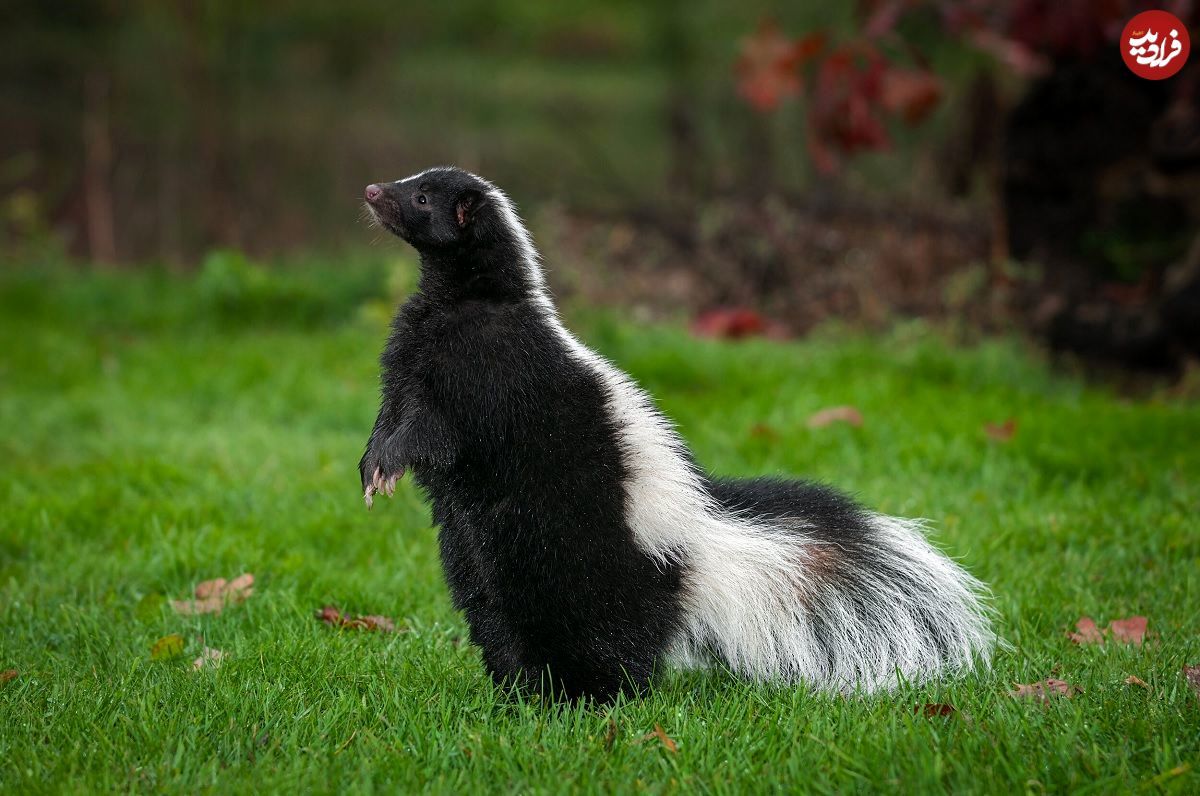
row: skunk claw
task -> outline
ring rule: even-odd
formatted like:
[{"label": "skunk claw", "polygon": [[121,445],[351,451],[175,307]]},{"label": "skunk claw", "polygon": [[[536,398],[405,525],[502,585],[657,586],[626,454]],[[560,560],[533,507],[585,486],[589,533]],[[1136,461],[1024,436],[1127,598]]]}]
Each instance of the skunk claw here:
[{"label": "skunk claw", "polygon": [[384,476],[380,468],[375,468],[371,481],[364,489],[364,500],[368,509],[372,507],[374,495],[383,493],[389,497],[393,496],[398,482],[403,476],[405,471],[402,467],[395,473],[387,477]]}]

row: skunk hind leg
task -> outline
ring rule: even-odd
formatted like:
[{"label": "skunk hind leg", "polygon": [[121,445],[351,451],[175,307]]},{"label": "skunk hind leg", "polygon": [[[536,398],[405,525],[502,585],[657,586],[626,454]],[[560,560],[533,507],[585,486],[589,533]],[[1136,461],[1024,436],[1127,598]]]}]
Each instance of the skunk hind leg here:
[{"label": "skunk hind leg", "polygon": [[466,616],[471,643],[480,648],[485,668],[497,687],[541,696],[544,700],[577,702],[588,698],[601,703],[612,702],[622,690],[640,694],[647,688],[654,664],[654,652],[609,625],[601,628],[581,626],[566,634],[547,638],[532,628],[517,628],[489,593],[473,552],[473,543],[468,529],[448,512],[440,512],[436,518],[440,527],[439,544],[444,572],[454,606]]},{"label": "skunk hind leg", "polygon": [[494,605],[485,588],[484,582],[472,554],[472,542],[466,530],[457,523],[449,512],[441,514],[436,518],[440,527],[438,538],[444,574],[454,606],[464,614],[468,624],[470,642],[481,649],[485,669],[498,686],[512,685],[522,681],[522,670],[519,653],[520,649],[516,635],[501,611]]}]

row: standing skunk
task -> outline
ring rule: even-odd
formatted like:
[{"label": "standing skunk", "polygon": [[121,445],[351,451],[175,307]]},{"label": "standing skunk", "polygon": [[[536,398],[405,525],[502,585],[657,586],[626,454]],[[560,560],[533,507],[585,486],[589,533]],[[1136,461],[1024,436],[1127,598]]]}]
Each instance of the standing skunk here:
[{"label": "standing skunk", "polygon": [[924,540],[919,522],[874,514],[827,487],[792,479],[715,479],[700,469],[678,433],[634,380],[572,336],[555,312],[531,238],[505,195],[491,183],[457,168],[441,167],[396,182],[371,184],[364,193],[373,220],[415,247],[422,261],[418,290],[398,311],[382,360],[382,405],[359,467],[368,508],[378,491],[390,495],[407,467],[431,499],[447,584],[493,679],[565,698],[611,699],[625,686],[641,692],[659,662],[691,667],[716,661],[749,678],[802,681],[817,689],[843,693],[887,689],[986,664],[994,640],[981,599],[984,586]]}]

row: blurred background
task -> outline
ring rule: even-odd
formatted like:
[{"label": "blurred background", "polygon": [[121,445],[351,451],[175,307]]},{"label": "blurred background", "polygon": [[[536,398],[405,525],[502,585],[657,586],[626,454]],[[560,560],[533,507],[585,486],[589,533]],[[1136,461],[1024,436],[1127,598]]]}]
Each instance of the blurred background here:
[{"label": "blurred background", "polygon": [[688,2],[513,1],[400,4],[378,0],[264,2],[8,1],[0,12],[0,237],[5,265],[68,262],[87,268],[197,272],[208,280],[243,282],[317,258],[332,263],[393,258],[401,248],[362,223],[362,186],[449,162],[483,174],[512,193],[534,231],[561,298],[621,307],[639,318],[686,317],[700,334],[799,336],[830,320],[872,330],[911,316],[936,319],[964,336],[1016,330],[1055,350],[1126,372],[1179,376],[1200,350],[1200,56],[1169,81],[1143,81],[1124,68],[1117,41],[1125,21],[1147,7],[1170,9],[1197,34],[1196,3],[1119,0],[862,0],[850,3]]}]

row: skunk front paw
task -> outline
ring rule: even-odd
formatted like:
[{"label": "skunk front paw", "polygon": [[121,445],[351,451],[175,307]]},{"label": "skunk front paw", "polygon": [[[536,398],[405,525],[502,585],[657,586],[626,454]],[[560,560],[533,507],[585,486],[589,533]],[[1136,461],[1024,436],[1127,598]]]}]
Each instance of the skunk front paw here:
[{"label": "skunk front paw", "polygon": [[375,468],[371,482],[364,487],[364,499],[367,509],[373,508],[373,496],[377,493],[383,492],[389,497],[393,496],[396,484],[404,474],[404,469],[402,468],[388,476],[384,476],[379,468]]},{"label": "skunk front paw", "polygon": [[403,476],[405,472],[405,466],[387,460],[391,457],[382,457],[374,454],[373,450],[368,450],[360,462],[360,473],[362,484],[364,501],[368,510],[372,507],[374,494],[382,493],[390,497],[394,494],[396,484]]}]

